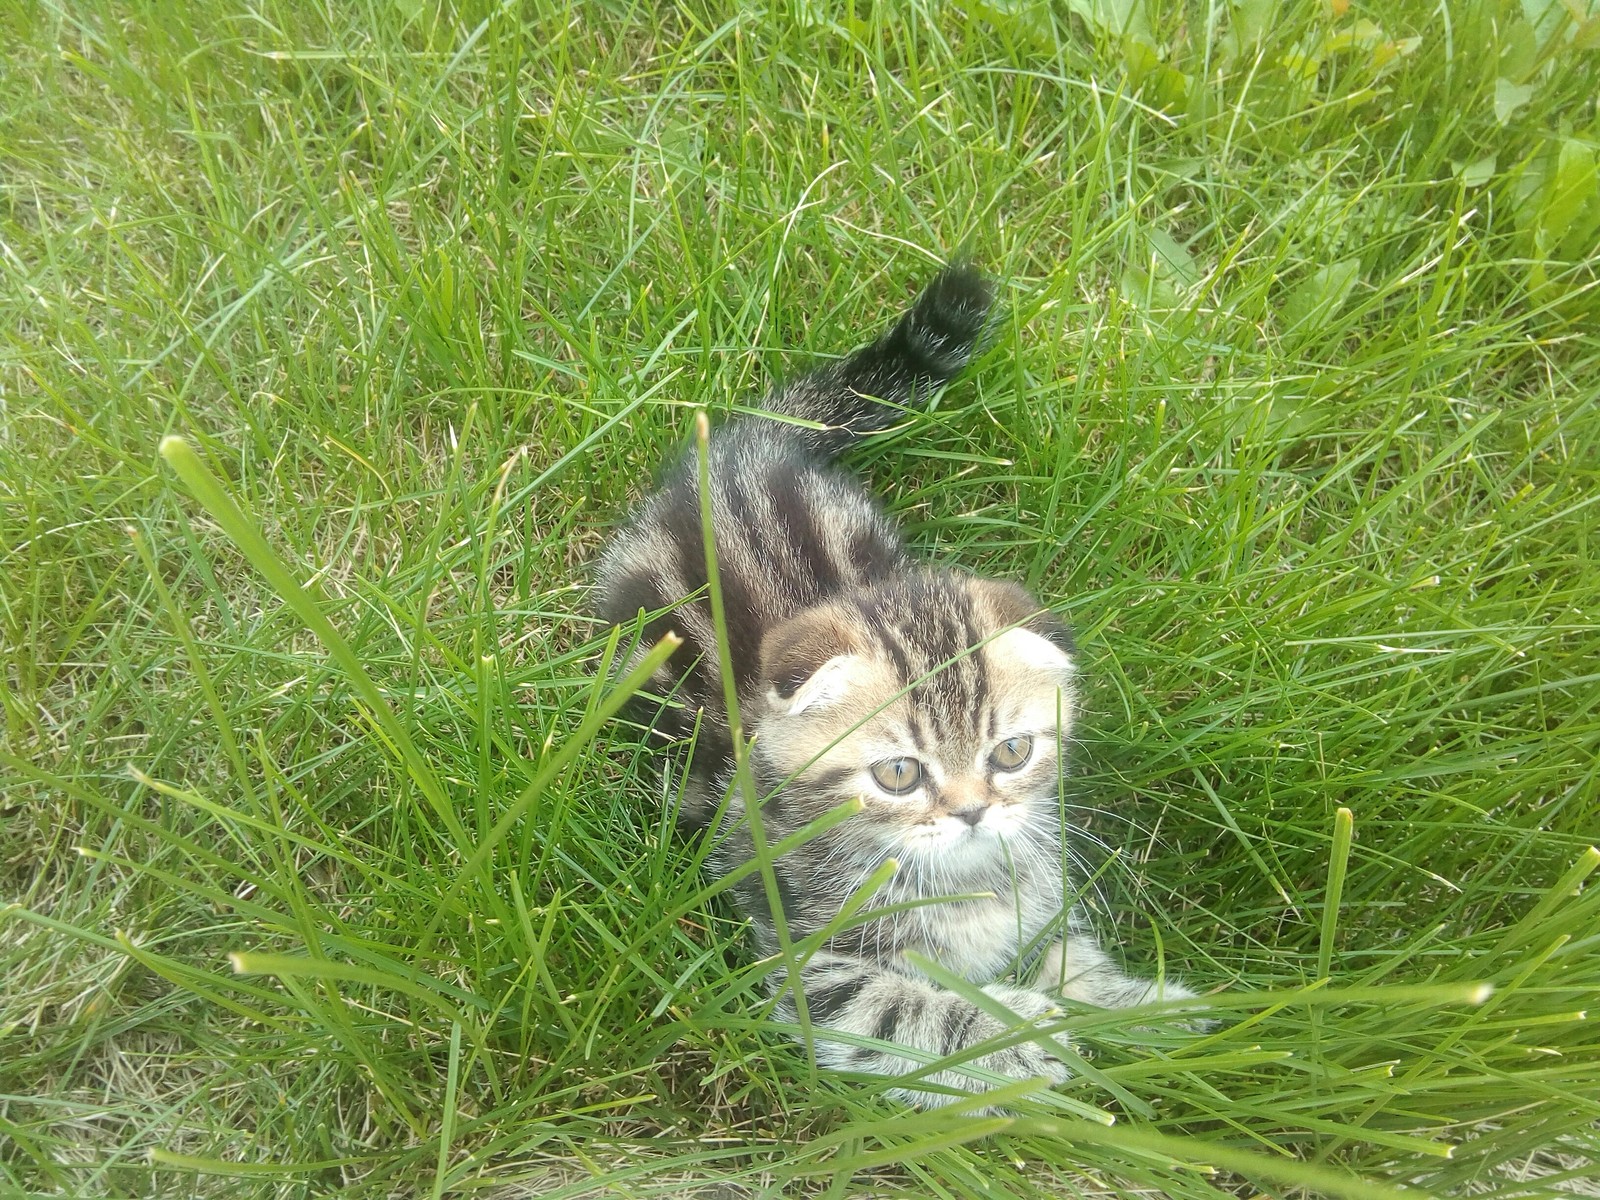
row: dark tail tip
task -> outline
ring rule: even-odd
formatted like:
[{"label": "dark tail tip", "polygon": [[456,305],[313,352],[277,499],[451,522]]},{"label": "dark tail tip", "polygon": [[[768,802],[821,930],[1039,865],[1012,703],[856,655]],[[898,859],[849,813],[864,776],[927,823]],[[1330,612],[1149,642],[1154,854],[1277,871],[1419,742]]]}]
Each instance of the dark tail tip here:
[{"label": "dark tail tip", "polygon": [[767,400],[771,411],[814,421],[830,428],[804,435],[814,449],[833,455],[863,435],[886,428],[898,419],[906,406],[926,402],[929,394],[958,375],[983,343],[995,297],[995,284],[969,263],[961,260],[941,270],[900,318],[881,337],[842,360],[777,391]]},{"label": "dark tail tip", "polygon": [[902,354],[917,374],[942,383],[954,377],[969,362],[981,343],[989,325],[995,290],[993,282],[968,262],[958,262],[945,267],[925,288],[914,304],[889,335],[894,350]]}]

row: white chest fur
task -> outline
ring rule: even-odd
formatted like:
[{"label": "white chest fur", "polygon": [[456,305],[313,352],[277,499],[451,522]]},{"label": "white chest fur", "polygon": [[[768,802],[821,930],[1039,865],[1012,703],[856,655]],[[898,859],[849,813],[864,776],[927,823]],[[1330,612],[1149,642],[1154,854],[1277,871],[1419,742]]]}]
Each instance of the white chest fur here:
[{"label": "white chest fur", "polygon": [[1021,950],[1029,945],[1055,913],[1039,911],[1013,894],[994,897],[938,903],[917,910],[925,954],[947,969],[973,982],[990,982],[1011,966]]}]

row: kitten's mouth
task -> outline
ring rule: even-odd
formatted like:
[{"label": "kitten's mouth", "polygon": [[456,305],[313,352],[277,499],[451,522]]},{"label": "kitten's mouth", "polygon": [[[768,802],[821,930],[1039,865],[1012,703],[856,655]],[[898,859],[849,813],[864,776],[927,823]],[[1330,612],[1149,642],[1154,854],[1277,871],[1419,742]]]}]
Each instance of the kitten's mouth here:
[{"label": "kitten's mouth", "polygon": [[945,844],[975,850],[981,848],[997,847],[1004,839],[1003,834],[995,827],[987,822],[966,826],[945,837]]}]

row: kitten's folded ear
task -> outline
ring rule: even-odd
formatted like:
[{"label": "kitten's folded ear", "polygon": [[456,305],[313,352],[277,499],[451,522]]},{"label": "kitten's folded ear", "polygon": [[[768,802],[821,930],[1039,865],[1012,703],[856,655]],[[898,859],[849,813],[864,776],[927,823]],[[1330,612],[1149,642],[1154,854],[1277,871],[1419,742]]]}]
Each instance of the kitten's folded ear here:
[{"label": "kitten's folded ear", "polygon": [[792,714],[836,696],[861,645],[845,611],[833,605],[821,605],[805,611],[769,631],[763,639],[761,651],[761,677],[769,696],[780,702]]},{"label": "kitten's folded ear", "polygon": [[1071,632],[1065,624],[1022,587],[1007,581],[978,579],[974,582],[995,624],[1025,629],[1044,638],[1068,655],[1074,653],[1075,645]]}]

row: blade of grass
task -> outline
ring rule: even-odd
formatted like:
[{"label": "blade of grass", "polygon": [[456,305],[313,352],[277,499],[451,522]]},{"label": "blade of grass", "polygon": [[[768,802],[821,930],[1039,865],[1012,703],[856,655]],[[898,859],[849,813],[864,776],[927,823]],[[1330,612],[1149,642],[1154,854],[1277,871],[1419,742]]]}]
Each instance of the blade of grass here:
[{"label": "blade of grass", "polygon": [[399,753],[409,774],[457,845],[467,845],[468,839],[447,793],[355,653],[325,613],[323,600],[313,589],[302,586],[187,442],[170,434],[162,439],[158,450],[193,495],[290,609],[329,651],[376,722]]}]

